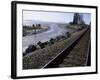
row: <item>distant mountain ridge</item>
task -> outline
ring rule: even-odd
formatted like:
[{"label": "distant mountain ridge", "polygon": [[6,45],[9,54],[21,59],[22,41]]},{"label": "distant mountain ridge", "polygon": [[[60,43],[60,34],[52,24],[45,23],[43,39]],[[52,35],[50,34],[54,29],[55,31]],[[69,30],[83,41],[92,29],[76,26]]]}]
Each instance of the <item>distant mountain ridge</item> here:
[{"label": "distant mountain ridge", "polygon": [[50,22],[46,21],[34,20],[23,20],[23,25],[30,25],[30,26],[34,24],[49,24],[53,23],[58,24],[67,24],[69,23],[57,22]]}]

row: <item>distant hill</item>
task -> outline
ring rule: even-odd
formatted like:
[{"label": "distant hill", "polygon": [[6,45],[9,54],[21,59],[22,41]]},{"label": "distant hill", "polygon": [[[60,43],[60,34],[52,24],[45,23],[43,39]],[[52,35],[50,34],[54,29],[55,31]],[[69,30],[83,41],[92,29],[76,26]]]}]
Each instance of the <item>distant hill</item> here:
[{"label": "distant hill", "polygon": [[36,20],[23,20],[23,25],[27,25],[30,26],[34,24],[49,24],[53,23],[58,24],[66,24],[68,23],[64,23],[60,22],[61,23],[57,22],[49,22]]}]

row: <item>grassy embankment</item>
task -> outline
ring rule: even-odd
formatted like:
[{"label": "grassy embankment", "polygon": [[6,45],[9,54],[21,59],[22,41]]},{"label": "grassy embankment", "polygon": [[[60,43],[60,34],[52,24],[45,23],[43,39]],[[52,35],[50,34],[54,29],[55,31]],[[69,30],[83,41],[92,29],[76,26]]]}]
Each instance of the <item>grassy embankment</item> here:
[{"label": "grassy embankment", "polygon": [[46,48],[40,49],[30,53],[27,55],[23,57],[23,69],[29,69],[42,68],[46,63],[52,59],[59,53],[67,47],[72,41],[80,36],[85,30],[86,29],[84,29],[77,32],[73,32],[75,33],[71,34],[71,37],[60,41],[59,42],[55,42],[53,45],[45,47]]}]

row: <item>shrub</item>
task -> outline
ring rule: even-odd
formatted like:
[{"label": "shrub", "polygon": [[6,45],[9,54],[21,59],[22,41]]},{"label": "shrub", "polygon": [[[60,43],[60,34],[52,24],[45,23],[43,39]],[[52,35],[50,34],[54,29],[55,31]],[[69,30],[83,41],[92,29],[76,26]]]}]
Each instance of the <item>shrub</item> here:
[{"label": "shrub", "polygon": [[54,39],[52,37],[50,40],[51,45],[52,44],[54,44]]},{"label": "shrub", "polygon": [[23,56],[27,55],[26,50],[24,53],[23,51]]},{"label": "shrub", "polygon": [[37,44],[39,45],[41,49],[45,47],[45,44],[39,41]]},{"label": "shrub", "polygon": [[30,45],[26,50],[26,53],[28,53],[36,50],[38,48],[34,45]]},{"label": "shrub", "polygon": [[65,36],[61,36],[61,39],[66,39],[66,37]]},{"label": "shrub", "polygon": [[68,38],[72,35],[68,32],[66,33]]}]

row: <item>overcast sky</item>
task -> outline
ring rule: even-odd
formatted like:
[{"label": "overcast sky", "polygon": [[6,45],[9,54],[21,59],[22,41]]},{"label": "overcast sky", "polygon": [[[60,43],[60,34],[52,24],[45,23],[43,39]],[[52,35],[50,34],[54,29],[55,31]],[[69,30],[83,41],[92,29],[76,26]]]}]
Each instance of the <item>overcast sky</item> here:
[{"label": "overcast sky", "polygon": [[[50,12],[36,11],[23,11],[23,20],[34,20],[39,21],[37,20],[41,21],[52,22],[67,23],[68,23],[73,21],[73,17],[74,13],[69,13],[65,12],[67,13],[61,12]],[[91,14],[87,13],[82,13],[84,21],[85,21],[85,23],[89,24],[91,20]]]}]

